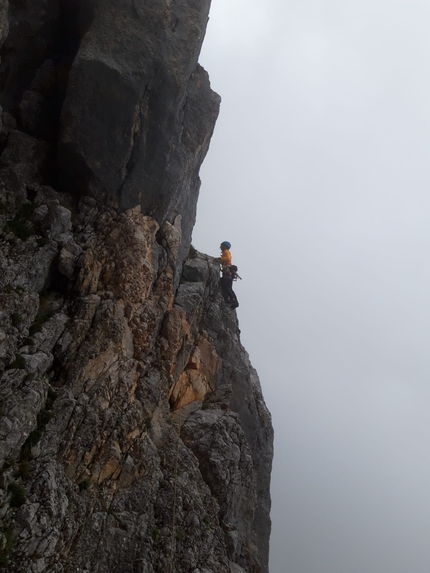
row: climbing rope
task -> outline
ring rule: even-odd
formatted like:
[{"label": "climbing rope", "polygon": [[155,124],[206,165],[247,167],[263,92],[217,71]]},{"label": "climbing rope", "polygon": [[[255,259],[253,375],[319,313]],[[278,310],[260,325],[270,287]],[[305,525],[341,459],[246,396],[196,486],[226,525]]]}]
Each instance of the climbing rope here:
[{"label": "climbing rope", "polygon": [[176,513],[177,485],[178,462],[179,454],[179,442],[181,441],[180,434],[182,425],[181,418],[180,418],[176,448],[174,475],[173,507],[172,524],[171,543],[170,560],[169,569],[169,573],[173,573],[174,542],[175,526]]},{"label": "climbing rope", "polygon": [[[172,511],[172,521],[171,546],[169,568],[168,573],[173,573],[174,544],[176,512],[177,500],[177,481],[178,471],[179,449],[181,439],[180,437],[182,426],[185,420],[183,420],[181,414],[179,417],[179,423],[177,424],[178,430],[178,436],[176,444],[176,448],[174,472],[173,508]],[[195,312],[189,325],[189,333],[191,333],[192,328],[199,312],[204,299],[204,291],[198,303],[195,308]],[[182,363],[178,372],[182,373],[185,363],[186,352],[185,351],[185,344],[187,333],[184,333],[181,347],[183,351]],[[208,266],[209,274],[210,276],[210,263],[209,258],[206,254],[204,257]]]},{"label": "climbing rope", "polygon": [[[174,471],[174,481],[173,500],[171,536],[171,545],[169,569],[169,573],[173,573],[174,543],[176,513],[177,487],[178,464],[179,454],[179,448],[181,440],[180,436],[183,423],[182,416],[179,416],[178,431],[178,436],[176,444],[175,462]],[[189,328],[190,333],[197,315],[203,302],[203,294],[195,308],[195,312],[190,323]],[[184,333],[181,347],[183,351],[182,362],[179,372],[182,373],[185,363],[185,358],[186,354],[185,349],[185,345],[187,333]]]}]

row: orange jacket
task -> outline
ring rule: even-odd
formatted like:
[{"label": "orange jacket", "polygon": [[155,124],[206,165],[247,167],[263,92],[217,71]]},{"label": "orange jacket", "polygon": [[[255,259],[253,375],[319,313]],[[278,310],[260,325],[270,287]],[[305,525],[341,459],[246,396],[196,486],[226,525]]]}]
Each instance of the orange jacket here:
[{"label": "orange jacket", "polygon": [[226,249],[222,251],[222,254],[220,258],[218,259],[219,261],[223,266],[223,267],[227,267],[231,265],[232,263],[232,257],[230,251],[227,249]]}]

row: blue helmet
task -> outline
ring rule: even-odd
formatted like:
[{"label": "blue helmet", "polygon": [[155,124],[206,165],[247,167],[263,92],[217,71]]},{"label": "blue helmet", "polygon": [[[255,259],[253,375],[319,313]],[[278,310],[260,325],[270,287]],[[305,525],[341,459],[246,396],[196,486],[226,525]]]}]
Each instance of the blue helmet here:
[{"label": "blue helmet", "polygon": [[223,241],[221,244],[222,247],[223,245],[227,247],[227,249],[230,249],[231,247],[231,243],[227,241]]}]

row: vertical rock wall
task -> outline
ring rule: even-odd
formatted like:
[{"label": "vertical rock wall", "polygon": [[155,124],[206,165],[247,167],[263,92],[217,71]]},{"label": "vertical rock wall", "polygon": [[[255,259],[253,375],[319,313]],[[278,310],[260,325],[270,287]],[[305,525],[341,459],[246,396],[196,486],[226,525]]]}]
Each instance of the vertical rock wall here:
[{"label": "vertical rock wall", "polygon": [[257,377],[240,342],[236,313],[224,305],[218,290],[218,271],[211,259],[192,250],[187,260],[199,186],[198,170],[207,150],[219,107],[219,97],[211,91],[206,73],[197,63],[210,3],[190,0],[103,2],[84,0],[4,0],[0,2],[1,79],[0,196],[0,566],[12,572],[249,573],[267,572],[270,504],[269,488],[273,431]]}]

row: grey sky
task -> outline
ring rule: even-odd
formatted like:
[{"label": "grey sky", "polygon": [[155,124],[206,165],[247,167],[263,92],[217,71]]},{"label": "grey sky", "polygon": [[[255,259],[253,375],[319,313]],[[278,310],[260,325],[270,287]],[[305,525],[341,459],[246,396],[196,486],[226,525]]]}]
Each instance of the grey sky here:
[{"label": "grey sky", "polygon": [[429,224],[430,202],[430,34],[430,2],[422,0],[296,0],[213,0],[210,22],[201,60],[223,102],[211,148],[202,171],[202,186],[193,244],[200,250],[217,255],[220,240],[231,240],[233,257],[244,280],[237,285],[242,339],[258,371],[275,426],[275,460],[272,480],[273,520],[270,573],[428,573],[430,569],[430,362],[429,357],[430,309]]}]

